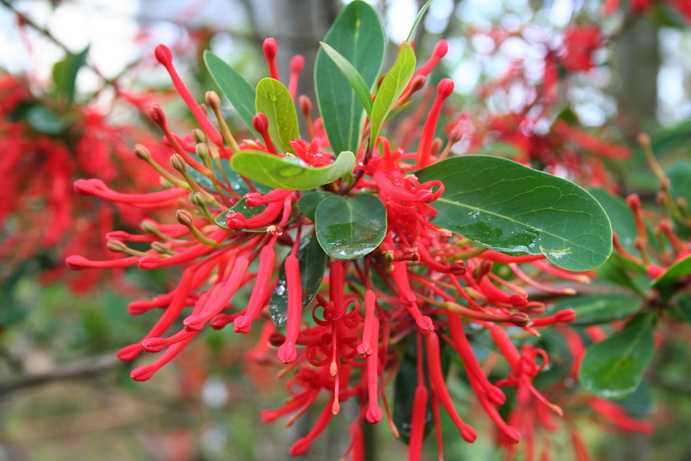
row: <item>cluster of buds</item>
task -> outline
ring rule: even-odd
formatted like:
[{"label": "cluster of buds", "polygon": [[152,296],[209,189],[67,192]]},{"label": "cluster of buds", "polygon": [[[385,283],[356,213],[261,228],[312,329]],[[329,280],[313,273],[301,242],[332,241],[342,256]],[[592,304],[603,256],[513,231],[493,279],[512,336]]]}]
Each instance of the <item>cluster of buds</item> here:
[{"label": "cluster of buds", "polygon": [[[169,49],[160,44],[154,56],[168,71],[175,86],[201,128],[183,137],[172,133],[163,110],[154,104],[149,110],[150,119],[162,129],[174,173],[156,161],[142,145],[134,149],[137,157],[152,166],[168,189],[148,194],[123,194],[110,189],[98,179],[76,181],[76,192],[145,211],[177,209],[174,223],[145,219],[141,224],[142,233],[109,232],[108,249],[124,254],[122,259],[93,260],[78,256],[67,257],[67,265],[76,270],[134,267],[146,270],[178,265],[183,272],[175,288],[150,300],[135,301],[128,306],[132,315],[159,310],[163,313],[145,338],[120,350],[118,357],[128,362],[143,353],[162,353],[154,363],[135,368],[130,375],[137,381],[149,380],[207,327],[218,330],[228,327],[241,335],[260,330],[248,359],[267,366],[286,366],[280,371],[291,397],[283,407],[261,413],[266,423],[288,415],[289,425],[314,405],[324,405],[311,430],[291,446],[291,455],[304,454],[348,399],[361,408],[351,427],[352,441],[348,451],[352,459],[364,459],[363,424],[387,420],[394,436],[408,438],[410,460],[420,459],[429,407],[440,435],[440,406],[447,412],[464,440],[472,443],[479,435],[459,414],[447,385],[442,363],[442,348],[452,348],[460,357],[476,399],[497,428],[498,440],[511,445],[521,440],[520,422],[505,420],[499,410],[508,401],[502,387],[516,387],[524,405],[529,401],[559,415],[562,411],[537,390],[531,381],[549,362],[543,349],[518,349],[508,330],[538,337],[541,329],[575,319],[569,308],[544,317],[545,303],[529,300],[529,290],[567,296],[576,293],[571,289],[554,289],[547,285],[554,278],[575,283],[588,282],[589,277],[552,266],[543,255],[508,255],[489,250],[432,223],[437,211],[430,205],[441,197],[445,186],[439,181],[421,182],[412,172],[449,155],[449,146],[434,138],[443,102],[455,89],[451,79],[442,79],[422,125],[418,146],[411,151],[395,146],[383,135],[357,153],[358,162],[353,175],[324,184],[322,192],[354,199],[364,192],[376,195],[386,209],[386,232],[376,250],[346,260],[327,256],[314,235],[314,216],[300,200],[308,195],[306,191],[264,187],[228,168],[230,158],[251,150],[318,168],[331,166],[334,161],[320,118],[313,119],[311,100],[300,95],[299,104],[310,138],[289,140],[292,152],[281,151],[266,115],[258,112],[251,122],[261,138],[238,142],[221,115],[220,98],[213,92],[206,93],[206,108],[198,104],[176,72]],[[404,366],[400,345],[407,341],[412,346],[417,385],[409,400],[410,418],[397,426],[387,399],[386,386]],[[471,332],[483,331],[491,338],[509,370],[506,378],[493,383],[471,347]],[[399,107],[424,86],[425,78],[449,47],[441,41],[432,59],[417,70],[395,105]],[[277,44],[268,38],[263,47],[271,77],[280,80],[276,64]],[[302,57],[295,57],[288,89],[295,98]],[[165,336],[180,319],[180,331]],[[207,108],[214,114],[217,126],[208,118]],[[448,138],[458,141],[459,135],[453,131]]]}]

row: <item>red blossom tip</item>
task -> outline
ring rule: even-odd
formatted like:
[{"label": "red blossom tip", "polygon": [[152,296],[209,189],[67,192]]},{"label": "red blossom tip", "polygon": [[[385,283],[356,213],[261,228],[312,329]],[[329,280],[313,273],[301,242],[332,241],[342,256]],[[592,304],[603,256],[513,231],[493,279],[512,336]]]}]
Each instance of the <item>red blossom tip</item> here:
[{"label": "red blossom tip", "polygon": [[665,268],[655,264],[650,264],[647,268],[647,272],[649,277],[652,279],[656,279],[662,275],[666,270]]},{"label": "red blossom tip", "polygon": [[304,69],[305,63],[304,57],[301,55],[295,55],[291,60],[289,66],[290,72],[293,73],[299,73]]},{"label": "red blossom tip", "polygon": [[626,197],[626,202],[627,204],[631,209],[636,210],[640,208],[641,206],[641,202],[639,197],[637,194],[633,194]]},{"label": "red blossom tip", "polygon": [[528,325],[531,319],[528,315],[522,312],[518,312],[511,315],[509,319],[511,323],[516,324],[514,325],[522,327]]},{"label": "red blossom tip", "polygon": [[268,132],[269,121],[266,115],[262,113],[256,113],[252,120],[253,128],[263,136],[264,134]]},{"label": "red blossom tip", "polygon": [[148,114],[150,118],[156,125],[160,126],[164,126],[166,123],[166,118],[165,114],[161,108],[158,104],[151,104],[148,109]]},{"label": "red blossom tip", "polygon": [[571,309],[565,309],[556,313],[555,316],[558,322],[563,323],[569,323],[575,320],[577,316],[575,310]]},{"label": "red blossom tip", "polygon": [[278,46],[276,40],[273,38],[266,38],[263,43],[263,51],[267,59],[274,59],[278,52]]},{"label": "red blossom tip", "polygon": [[165,338],[150,338],[144,339],[141,343],[142,347],[145,352],[156,353],[162,351],[168,344]]},{"label": "red blossom tip", "polygon": [[206,323],[206,319],[202,316],[198,315],[191,315],[184,319],[183,323],[186,330],[192,332],[196,332],[201,331]]},{"label": "red blossom tip", "polygon": [[464,440],[465,440],[470,443],[474,443],[477,438],[477,434],[475,430],[471,427],[466,425],[460,431],[460,433]]},{"label": "red blossom tip", "polygon": [[458,142],[462,139],[463,133],[462,125],[458,124],[449,132],[449,141],[453,144],[454,144]]},{"label": "red blossom tip", "polygon": [[310,98],[304,95],[300,95],[298,99],[298,104],[301,111],[302,112],[306,114],[310,114],[313,110],[313,106]]},{"label": "red blossom tip", "polygon": [[383,416],[383,411],[379,405],[370,405],[367,410],[366,414],[366,418],[368,422],[375,424],[382,420]]},{"label": "red blossom tip", "polygon": [[439,83],[437,87],[437,92],[438,96],[445,99],[449,97],[453,93],[455,85],[453,81],[448,78],[443,78]]},{"label": "red blossom tip", "polygon": [[445,56],[448,52],[449,48],[449,43],[445,40],[440,40],[435,46],[433,51],[432,53],[435,58],[440,59]]},{"label": "red blossom tip", "polygon": [[157,61],[165,66],[169,65],[172,61],[172,52],[165,44],[160,44],[155,48],[154,55]]},{"label": "red blossom tip", "polygon": [[81,256],[77,255],[68,256],[65,260],[65,263],[67,267],[73,270],[80,270],[87,269],[91,267],[89,260]]},{"label": "red blossom tip", "polygon": [[124,361],[130,361],[137,357],[142,350],[141,344],[136,343],[125,347],[119,350],[116,354],[119,360]]},{"label": "red blossom tip", "polygon": [[410,93],[414,93],[418,91],[423,88],[426,82],[426,77],[423,75],[418,75],[413,78],[410,84]]},{"label": "red blossom tip", "polygon": [[157,370],[155,367],[148,365],[136,368],[130,373],[130,377],[136,381],[145,381],[150,379],[154,375]]},{"label": "red blossom tip", "polygon": [[514,444],[520,442],[520,432],[516,428],[509,426],[505,426],[502,430],[503,437],[506,442]]},{"label": "red blossom tip", "polygon": [[369,356],[373,354],[374,351],[369,342],[364,342],[357,346],[357,352],[360,356],[364,358]]},{"label": "red blossom tip", "polygon": [[427,316],[421,316],[415,321],[421,333],[426,335],[434,330],[434,326],[433,322],[431,318]]},{"label": "red blossom tip", "polygon": [[294,362],[297,358],[297,350],[293,344],[283,343],[279,348],[277,352],[278,357],[282,362],[286,364]]},{"label": "red blossom tip", "polygon": [[131,315],[141,315],[150,310],[150,304],[149,302],[138,300],[140,301],[135,301],[131,302],[128,306],[128,313]]},{"label": "red blossom tip", "polygon": [[150,270],[158,268],[160,265],[160,259],[154,256],[142,257],[138,262],[138,267],[145,270]]}]

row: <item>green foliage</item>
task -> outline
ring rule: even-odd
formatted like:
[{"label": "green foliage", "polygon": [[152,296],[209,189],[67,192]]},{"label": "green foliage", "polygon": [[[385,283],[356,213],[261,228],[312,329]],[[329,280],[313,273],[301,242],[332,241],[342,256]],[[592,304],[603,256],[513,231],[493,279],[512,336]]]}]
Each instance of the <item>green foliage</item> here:
[{"label": "green foliage", "polygon": [[685,277],[691,274],[691,256],[688,257],[677,262],[670,267],[659,277],[655,281],[652,286],[661,296],[663,300],[667,300],[677,291],[676,283],[683,277]]},{"label": "green foliage", "polygon": [[[228,210],[219,214],[216,218],[216,224],[224,228],[228,228],[227,222],[231,215],[238,213],[242,214],[247,220],[258,215],[266,209],[267,204],[261,204],[257,206],[248,206],[244,197]],[[238,229],[247,232],[265,232],[267,228],[261,228],[257,229]]]},{"label": "green foliage", "polygon": [[331,165],[324,167],[313,167],[306,164],[299,158],[290,156],[282,157],[258,151],[242,151],[232,157],[231,164],[233,169],[240,174],[248,178],[270,187],[293,190],[309,190],[330,183],[353,171],[356,161],[353,152],[342,152]]},{"label": "green foliage", "polygon": [[256,111],[266,115],[269,122],[269,134],[272,140],[279,152],[294,152],[290,145],[290,141],[300,137],[297,115],[294,102],[286,87],[280,82],[272,78],[264,78],[258,84],[256,90]]},{"label": "green foliage", "polygon": [[227,64],[215,54],[209,51],[205,51],[204,56],[205,63],[213,79],[223,93],[238,113],[245,124],[249,129],[253,131],[252,119],[255,114],[255,89],[246,81],[244,77]]},{"label": "green foliage", "polygon": [[564,309],[572,309],[576,312],[577,318],[569,325],[578,326],[583,326],[607,323],[618,320],[626,319],[638,311],[641,307],[641,299],[623,294],[610,293],[608,294],[588,295],[562,299],[555,303],[550,310],[555,312]]},{"label": "green foliage", "polygon": [[[325,273],[328,258],[317,241],[314,233],[302,238],[296,255],[299,261],[300,272],[302,288],[302,297],[303,309],[307,307],[314,298],[318,292]],[[278,280],[268,306],[269,312],[272,319],[275,324],[280,326],[285,325],[287,318],[287,305],[288,301],[287,288],[287,281],[284,264],[282,264],[278,276]]]},{"label": "green foliage", "polygon": [[555,264],[569,270],[580,271],[592,269],[604,263],[612,251],[610,222],[600,204],[580,187],[563,179],[528,168],[509,160],[478,155],[450,158],[419,171],[416,176],[422,181],[439,180],[444,183],[444,194],[431,205],[440,212],[432,222],[494,250],[509,254],[543,254]]},{"label": "green foliage", "polygon": [[315,220],[316,235],[320,245],[328,255],[334,258],[343,260],[354,259],[367,255],[376,249],[382,241],[385,235],[387,226],[386,215],[386,208],[379,198],[370,194],[361,194],[354,197],[347,199],[339,195],[334,195],[323,200],[316,209]]},{"label": "green foliage", "polygon": [[[323,119],[325,129],[334,152],[350,151],[356,152],[360,144],[364,111],[356,93],[323,48],[318,51],[315,66],[315,89],[320,113]],[[366,87],[371,88],[377,80],[383,61],[386,39],[379,15],[370,5],[363,1],[355,1],[348,4],[326,35],[323,41],[339,53],[361,75]]]},{"label": "green foliage", "polygon": [[75,54],[70,53],[62,60],[55,63],[52,70],[55,93],[58,99],[63,99],[69,106],[74,100],[76,89],[76,79],[81,68],[85,65],[90,46],[87,46],[84,50]]},{"label": "green foliage", "polygon": [[604,398],[613,399],[621,399],[633,393],[641,383],[643,374],[654,353],[654,346],[653,329],[655,316],[651,314],[639,314],[626,325],[625,329],[590,347],[587,351],[582,361],[579,373],[579,380],[582,387]]},{"label": "green foliage", "polygon": [[318,191],[313,191],[311,192],[307,192],[299,199],[298,204],[298,208],[302,214],[303,214],[312,221],[315,222],[315,216],[316,210],[318,206],[323,200],[332,195],[332,194],[328,192]]}]

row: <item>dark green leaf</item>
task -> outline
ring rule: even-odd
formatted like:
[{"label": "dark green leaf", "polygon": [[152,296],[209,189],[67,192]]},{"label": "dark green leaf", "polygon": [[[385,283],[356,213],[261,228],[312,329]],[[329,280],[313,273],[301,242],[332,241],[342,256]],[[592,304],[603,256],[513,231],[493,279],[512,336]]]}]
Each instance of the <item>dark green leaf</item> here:
[{"label": "dark green leaf", "polygon": [[368,194],[363,194],[347,199],[339,195],[334,195],[323,200],[316,209],[315,224],[317,238],[324,251],[333,258],[344,260],[359,258],[375,250],[384,238],[387,226],[386,215],[386,208],[378,197]]},{"label": "dark green leaf", "polygon": [[[324,275],[328,258],[321,248],[316,239],[313,233],[302,239],[297,252],[297,256],[299,263],[302,287],[302,291],[303,309],[309,305],[318,292]],[[285,324],[287,320],[287,283],[284,265],[282,265],[279,272],[278,281],[275,287],[269,303],[269,312],[274,323],[280,326]]]},{"label": "dark green leaf", "polygon": [[89,49],[89,45],[83,50],[75,55],[70,53],[62,60],[57,62],[53,68],[53,78],[55,86],[55,90],[58,97],[63,98],[70,104],[74,99],[76,88],[76,81],[79,71],[85,64]]},{"label": "dark green leaf", "polygon": [[687,295],[681,296],[677,299],[677,304],[669,308],[669,312],[670,316],[678,320],[691,324],[691,296]]},{"label": "dark green leaf", "polygon": [[641,306],[641,300],[624,294],[614,294],[588,295],[562,299],[554,304],[549,310],[555,312],[564,309],[574,309],[578,317],[569,325],[576,326],[582,326],[606,323],[627,318],[637,312]]},{"label": "dark green leaf", "polygon": [[368,115],[371,113],[372,107],[372,99],[369,87],[363,78],[350,62],[329,45],[321,41],[320,43],[323,49],[352,87],[359,99]]},{"label": "dark green leaf", "polygon": [[334,194],[328,192],[318,191],[305,193],[298,201],[298,207],[301,213],[314,222],[316,210],[321,201]]},{"label": "dark green leaf", "polygon": [[385,123],[406,109],[411,105],[412,105],[413,101],[407,101],[407,102],[394,109],[389,112],[384,122]]},{"label": "dark green leaf", "polygon": [[613,231],[616,232],[622,245],[629,251],[636,251],[634,245],[634,241],[637,236],[637,230],[634,216],[632,211],[623,199],[612,195],[601,189],[594,188],[588,191],[601,205],[609,217],[612,224]]},{"label": "dark green leaf", "polygon": [[555,264],[568,270],[581,271],[592,269],[604,263],[612,250],[611,224],[599,203],[582,188],[561,178],[528,168],[507,159],[478,155],[451,158],[416,172],[420,181],[441,180],[444,184],[444,194],[431,205],[439,212],[433,223],[495,250],[509,254],[543,254]]},{"label": "dark green leaf", "polygon": [[[245,198],[242,198],[241,200],[228,210],[217,215],[215,223],[224,228],[228,228],[227,222],[230,215],[237,213],[241,213],[247,220],[258,215],[266,209],[267,205],[263,204],[251,207],[246,204]],[[258,228],[256,229],[237,229],[251,232],[265,232],[267,228]]]},{"label": "dark green leaf", "polygon": [[680,279],[689,275],[691,275],[691,256],[688,257],[677,262],[671,266],[659,277],[655,281],[652,285],[652,288],[656,289],[664,299],[669,299],[674,294],[676,282]]},{"label": "dark green leaf", "polygon": [[[334,152],[350,151],[357,152],[360,144],[364,112],[356,94],[348,82],[328,56],[324,50],[320,49],[317,55],[315,66],[315,90],[320,111],[326,132]],[[370,5],[363,1],[356,1],[348,4],[326,35],[323,41],[339,52],[360,74],[368,88],[372,87],[378,78],[384,56],[385,44],[385,34],[378,14]]]},{"label": "dark green leaf", "polygon": [[679,198],[685,199],[687,203],[691,205],[691,161],[687,160],[679,160],[667,171],[667,175],[670,180],[670,194],[675,200]]},{"label": "dark green leaf", "polygon": [[645,297],[645,291],[649,285],[647,275],[645,268],[630,260],[624,258],[615,252],[597,271],[598,278],[629,289],[642,297]]},{"label": "dark green leaf", "polygon": [[248,128],[254,132],[252,121],[255,114],[255,89],[245,80],[243,76],[236,71],[215,54],[209,51],[204,51],[204,61],[213,79],[223,93],[238,113]]},{"label": "dark green leaf", "polygon": [[406,42],[411,43],[416,30],[420,22],[427,10],[432,1],[433,0],[428,0],[422,7],[419,11],[415,18],[412,26],[406,39]]},{"label": "dark green leaf", "polygon": [[51,135],[57,135],[63,132],[66,128],[66,124],[57,113],[41,104],[38,104],[31,107],[27,112],[25,116],[27,123],[40,133]]},{"label": "dark green leaf", "polygon": [[258,151],[243,151],[233,156],[231,162],[232,168],[241,175],[270,187],[293,190],[309,190],[334,181],[353,171],[356,162],[355,157],[351,152],[342,152],[331,165],[324,167],[315,167],[309,166],[297,157],[282,157]]},{"label": "dark green leaf", "polygon": [[643,379],[640,384],[632,394],[618,402],[629,416],[641,418],[652,414],[655,408],[654,396],[649,384]]},{"label": "dark green leaf", "polygon": [[376,95],[372,108],[370,119],[371,132],[370,141],[370,145],[374,146],[377,137],[394,104],[405,88],[414,74],[416,64],[416,60],[414,52],[411,46],[407,43],[403,43],[400,49],[397,59],[389,72],[384,78]]},{"label": "dark green leaf", "polygon": [[276,148],[281,152],[293,152],[289,142],[300,137],[297,113],[295,108],[295,104],[287,88],[280,81],[270,78],[264,78],[258,83],[256,91],[256,110],[266,115],[269,122],[269,134]]},{"label": "dark green leaf", "polygon": [[640,314],[630,321],[623,331],[614,334],[608,338],[588,348],[580,367],[579,378],[582,387],[604,398],[615,399],[621,399],[633,393],[639,385],[646,367],[652,358],[654,351],[653,324],[655,317],[651,314]]}]

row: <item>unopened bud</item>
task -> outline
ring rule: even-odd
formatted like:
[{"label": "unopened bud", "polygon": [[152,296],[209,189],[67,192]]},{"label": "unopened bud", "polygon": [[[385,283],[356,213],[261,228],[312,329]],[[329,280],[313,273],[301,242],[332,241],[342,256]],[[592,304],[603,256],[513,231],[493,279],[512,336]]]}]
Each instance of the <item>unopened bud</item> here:
[{"label": "unopened bud", "polygon": [[195,146],[195,151],[198,156],[202,158],[209,157],[209,153],[208,148],[206,145],[207,144],[199,143]]},{"label": "unopened bud", "polygon": [[108,240],[106,245],[107,249],[113,252],[126,252],[128,251],[128,247],[122,242],[118,240]]},{"label": "unopened bud", "polygon": [[308,96],[302,95],[298,97],[298,104],[301,111],[305,114],[311,114],[313,107],[311,100]]},{"label": "unopened bud", "polygon": [[304,69],[305,63],[304,57],[301,55],[295,55],[291,60],[289,66],[290,72],[293,73],[299,73]]},{"label": "unopened bud", "polygon": [[193,225],[193,219],[192,214],[185,210],[177,210],[176,214],[176,218],[177,222],[188,227]]},{"label": "unopened bud", "polygon": [[167,46],[163,44],[159,44],[155,49],[154,54],[157,61],[165,66],[170,64],[172,61],[172,53]]},{"label": "unopened bud", "polygon": [[253,128],[258,132],[263,135],[263,134],[268,132],[269,121],[266,115],[262,113],[256,113],[252,120]]},{"label": "unopened bud", "polygon": [[148,160],[152,157],[148,149],[144,146],[140,144],[136,144],[138,145],[135,145],[134,152],[136,156],[140,159],[144,160]]},{"label": "unopened bud", "polygon": [[426,77],[422,75],[417,75],[419,76],[414,77],[411,82],[410,91],[412,93],[416,92],[423,88],[426,82]]},{"label": "unopened bud", "polygon": [[449,97],[453,92],[455,86],[453,80],[447,78],[443,78],[439,83],[437,87],[437,92],[438,96],[445,99]]},{"label": "unopened bud", "polygon": [[214,111],[220,110],[221,105],[221,101],[219,96],[218,95],[215,91],[207,91],[205,95],[205,100],[207,105]]},{"label": "unopened bud", "polygon": [[192,131],[192,133],[193,139],[196,144],[201,143],[205,143],[207,140],[205,133],[201,130],[197,128]]},{"label": "unopened bud", "polygon": [[206,207],[206,203],[207,203],[206,199],[202,193],[196,192],[192,194],[191,195],[190,200],[195,206],[202,209]]},{"label": "unopened bud", "polygon": [[446,55],[449,49],[449,45],[447,41],[445,40],[440,40],[435,46],[433,51],[432,53],[435,58],[440,59]]},{"label": "unopened bud", "polygon": [[187,170],[187,165],[182,157],[178,154],[173,154],[170,158],[170,162],[173,168],[178,171],[181,172],[186,172]]},{"label": "unopened bud", "polygon": [[266,38],[263,43],[263,52],[267,58],[272,59],[276,57],[278,50],[278,46],[276,40],[273,38]]},{"label": "unopened bud", "polygon": [[530,317],[526,314],[522,312],[517,312],[519,313],[514,313],[510,316],[509,321],[519,327],[527,326],[530,321]]},{"label": "unopened bud", "polygon": [[161,127],[166,124],[166,118],[165,114],[161,108],[158,104],[151,104],[148,109],[148,114],[151,120],[156,124]]}]

